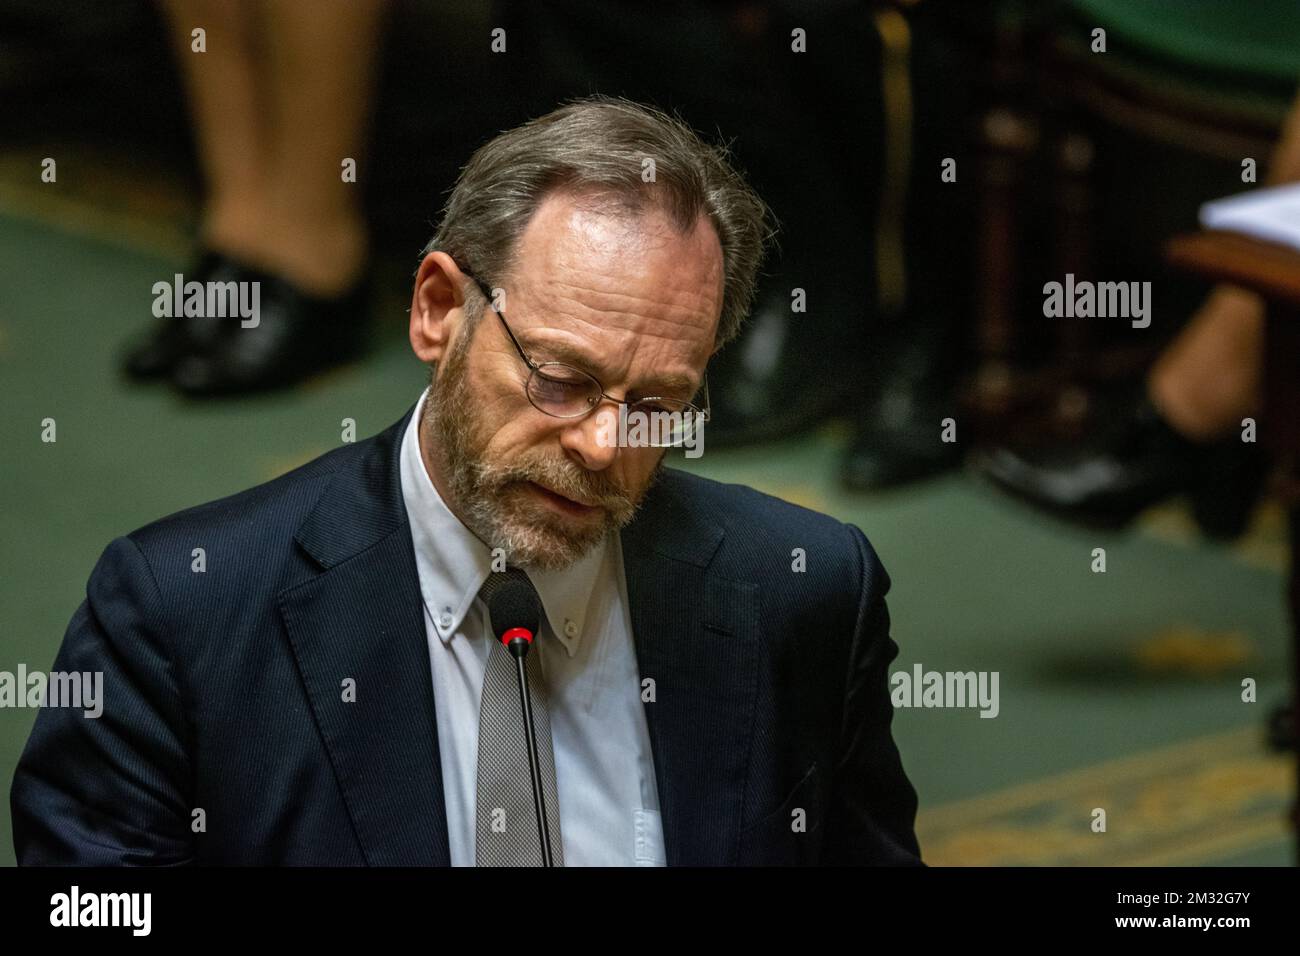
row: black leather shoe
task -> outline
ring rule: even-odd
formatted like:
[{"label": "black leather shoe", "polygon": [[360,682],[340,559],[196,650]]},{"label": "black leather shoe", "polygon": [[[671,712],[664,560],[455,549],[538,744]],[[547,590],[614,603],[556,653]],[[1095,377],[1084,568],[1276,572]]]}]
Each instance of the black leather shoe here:
[{"label": "black leather shoe", "polygon": [[855,431],[841,466],[841,482],[852,491],[882,490],[938,475],[959,467],[964,456],[960,442],[943,442],[943,419],[956,415],[953,397],[959,359],[954,350],[955,337],[942,335],[942,327],[932,320],[924,329],[916,322],[905,341],[895,341],[885,346],[883,380],[869,400],[855,411]]},{"label": "black leather shoe", "polygon": [[951,406],[935,401],[933,396],[909,391],[888,391],[877,404],[875,413],[866,424],[859,426],[842,463],[841,482],[852,491],[883,490],[939,475],[957,468],[963,460],[959,443],[942,441],[942,419],[951,415]]},{"label": "black leather shoe", "polygon": [[[166,377],[172,372],[176,364],[192,347],[190,322],[183,316],[158,318],[155,325],[128,343],[122,359],[122,370],[128,377],[137,381],[151,381]],[[183,276],[185,281],[207,282],[221,263],[221,257],[210,250],[203,250],[198,256],[195,263]]]},{"label": "black leather shoe", "polygon": [[707,439],[713,448],[732,447],[783,438],[805,431],[844,408],[853,385],[861,376],[853,372],[854,351],[826,341],[826,326],[862,320],[849,318],[845,305],[827,302],[813,315],[791,312],[791,281],[764,279],[742,336],[721,351],[708,370],[711,414]]},{"label": "black leather shoe", "polygon": [[224,280],[260,283],[256,324],[247,326],[240,316],[203,319],[191,331],[192,349],[176,363],[171,380],[178,390],[192,397],[246,394],[288,387],[316,373],[357,358],[365,352],[369,334],[369,278],[363,278],[348,293],[327,299],[305,294],[289,281],[231,261],[221,275]]},{"label": "black leather shoe", "polygon": [[1056,515],[1089,526],[1114,529],[1126,526],[1143,510],[1177,493],[1191,494],[1194,512],[1205,534],[1229,540],[1244,531],[1266,475],[1266,461],[1255,445],[1231,439],[1209,445],[1188,440],[1171,427],[1143,394],[1121,420],[1084,445],[1039,452],[1018,452],[1004,447],[977,456],[976,469],[1011,495]]}]

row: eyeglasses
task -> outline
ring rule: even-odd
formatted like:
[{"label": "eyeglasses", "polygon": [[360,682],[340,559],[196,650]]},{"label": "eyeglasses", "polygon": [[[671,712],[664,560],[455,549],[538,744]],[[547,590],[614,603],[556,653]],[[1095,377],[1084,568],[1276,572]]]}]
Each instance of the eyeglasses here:
[{"label": "eyeglasses", "polygon": [[526,395],[533,406],[549,416],[565,419],[575,419],[587,416],[605,400],[620,406],[620,419],[639,429],[634,444],[655,447],[693,446],[697,433],[710,416],[706,374],[702,386],[704,408],[690,402],[664,397],[645,397],[632,402],[608,395],[599,380],[582,369],[560,362],[535,363],[526,353],[512,331],[503,313],[496,305],[490,288],[480,279],[462,267],[461,271],[472,279],[487,301],[487,307],[496,314],[519,356],[531,371],[525,385]]}]

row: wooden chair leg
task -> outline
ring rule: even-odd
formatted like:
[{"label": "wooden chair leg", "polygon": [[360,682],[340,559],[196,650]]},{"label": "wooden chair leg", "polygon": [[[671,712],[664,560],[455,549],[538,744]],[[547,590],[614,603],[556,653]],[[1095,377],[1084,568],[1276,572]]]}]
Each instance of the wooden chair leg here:
[{"label": "wooden chair leg", "polygon": [[[1067,127],[1053,145],[1054,171],[1053,194],[1057,225],[1053,258],[1054,280],[1064,282],[1068,273],[1080,280],[1094,280],[1093,212],[1094,208],[1092,178],[1095,149],[1090,138],[1081,131]],[[1060,379],[1053,396],[1052,425],[1054,431],[1064,436],[1078,437],[1082,434],[1089,411],[1089,392],[1090,366],[1094,363],[1095,323],[1074,321],[1059,323],[1056,336]]]},{"label": "wooden chair leg", "polygon": [[1020,203],[1027,182],[1026,167],[1037,144],[1037,127],[1026,117],[1009,109],[999,108],[987,113],[983,125],[985,158],[982,164],[979,219],[981,226],[978,267],[980,278],[976,317],[976,345],[980,357],[970,397],[984,423],[1006,418],[1014,401],[1012,358],[1016,336],[1017,295],[1023,224]]}]

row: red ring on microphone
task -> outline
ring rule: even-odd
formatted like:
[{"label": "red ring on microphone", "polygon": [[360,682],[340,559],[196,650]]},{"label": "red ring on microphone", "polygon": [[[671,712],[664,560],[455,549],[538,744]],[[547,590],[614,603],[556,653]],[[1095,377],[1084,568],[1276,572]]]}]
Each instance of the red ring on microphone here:
[{"label": "red ring on microphone", "polygon": [[507,629],[503,634],[500,639],[503,644],[508,646],[515,638],[522,638],[527,641],[530,645],[534,639],[533,633],[526,628],[518,627]]}]

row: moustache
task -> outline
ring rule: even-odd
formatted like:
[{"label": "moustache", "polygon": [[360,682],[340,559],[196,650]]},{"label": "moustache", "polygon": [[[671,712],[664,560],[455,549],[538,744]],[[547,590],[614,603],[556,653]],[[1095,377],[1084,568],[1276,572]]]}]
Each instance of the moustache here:
[{"label": "moustache", "polygon": [[616,513],[626,511],[634,506],[633,498],[616,483],[602,474],[577,470],[566,462],[545,458],[482,469],[480,477],[485,483],[498,487],[517,482],[532,482],[566,498],[588,506],[605,508]]}]

